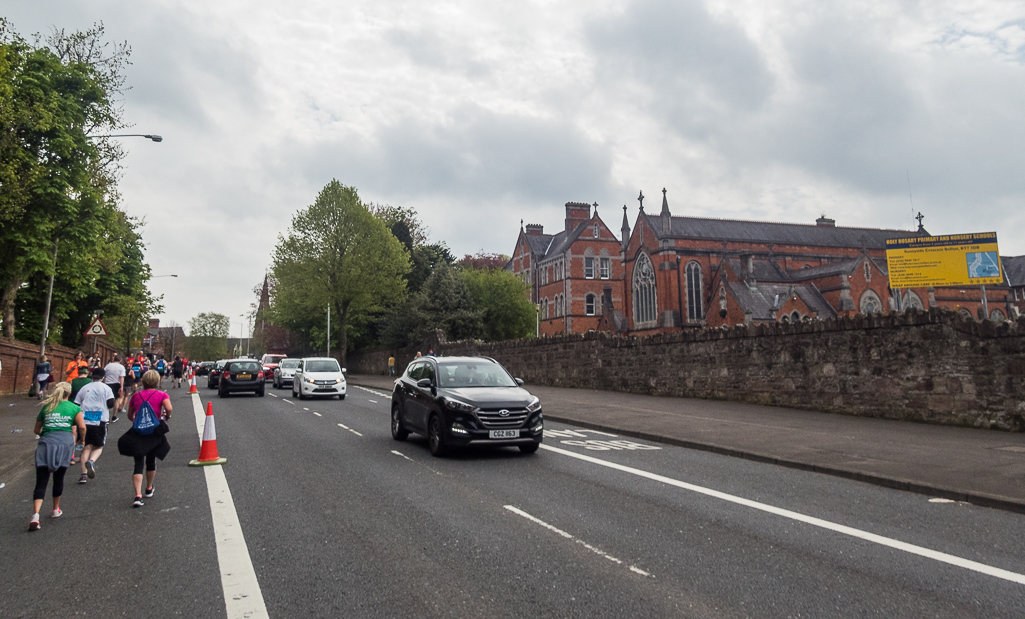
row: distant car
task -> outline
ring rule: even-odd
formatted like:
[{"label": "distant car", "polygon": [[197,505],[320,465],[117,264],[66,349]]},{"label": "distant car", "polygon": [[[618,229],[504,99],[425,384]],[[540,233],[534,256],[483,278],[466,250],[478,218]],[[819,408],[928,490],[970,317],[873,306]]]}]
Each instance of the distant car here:
[{"label": "distant car", "polygon": [[277,366],[273,371],[273,377],[272,379],[274,388],[279,389],[283,389],[285,385],[292,385],[295,371],[299,364],[300,359],[290,359],[286,358],[281,360]]},{"label": "distant car", "polygon": [[266,374],[269,377],[278,366],[282,360],[287,358],[287,355],[281,354],[275,354],[267,353],[261,359],[261,363]]},{"label": "distant car", "polygon": [[197,376],[204,376],[208,375],[211,369],[215,366],[216,362],[212,361],[205,361],[201,362],[196,371]]},{"label": "distant car", "polygon": [[265,394],[265,374],[258,360],[251,358],[240,358],[227,361],[221,370],[218,385],[218,397],[225,397],[230,393],[251,391],[262,398]]},{"label": "distant car", "polygon": [[543,440],[543,418],[540,400],[522,388],[522,380],[514,378],[495,360],[485,357],[423,357],[413,360],[399,378],[395,380],[392,394],[391,431],[394,440],[403,441],[412,432],[426,436],[431,455],[442,456],[453,447],[470,445],[517,446],[523,453],[535,453]]},{"label": "distant car", "polygon": [[207,383],[207,387],[212,389],[218,387],[220,374],[224,366],[228,359],[221,359],[214,363],[214,364],[210,369],[207,375],[208,380]]},{"label": "distant car", "polygon": [[345,370],[339,366],[338,361],[330,357],[318,358],[302,358],[294,371],[292,390],[292,396],[301,399],[316,396],[335,396],[341,400],[345,400],[347,385],[344,374]]}]

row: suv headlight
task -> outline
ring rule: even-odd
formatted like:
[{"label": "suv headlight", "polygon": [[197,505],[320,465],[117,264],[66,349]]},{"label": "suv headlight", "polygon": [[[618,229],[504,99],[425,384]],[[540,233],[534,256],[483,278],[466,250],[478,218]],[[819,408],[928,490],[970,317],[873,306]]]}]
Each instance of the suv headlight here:
[{"label": "suv headlight", "polygon": [[457,400],[449,399],[445,399],[445,406],[450,409],[455,411],[467,413],[474,413],[480,408]]},{"label": "suv headlight", "polygon": [[541,409],[541,404],[539,398],[534,397],[533,401],[527,405],[526,409],[528,413],[532,413],[537,411]]}]

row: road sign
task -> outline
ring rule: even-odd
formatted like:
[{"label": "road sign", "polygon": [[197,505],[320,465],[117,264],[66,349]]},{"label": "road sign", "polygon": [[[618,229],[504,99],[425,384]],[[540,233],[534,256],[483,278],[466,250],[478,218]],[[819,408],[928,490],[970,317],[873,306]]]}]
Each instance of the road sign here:
[{"label": "road sign", "polygon": [[84,334],[86,336],[107,336],[108,334],[99,316],[95,316]]},{"label": "road sign", "polygon": [[995,232],[931,237],[915,237],[886,240],[887,261],[891,288],[999,284],[1004,281]]}]

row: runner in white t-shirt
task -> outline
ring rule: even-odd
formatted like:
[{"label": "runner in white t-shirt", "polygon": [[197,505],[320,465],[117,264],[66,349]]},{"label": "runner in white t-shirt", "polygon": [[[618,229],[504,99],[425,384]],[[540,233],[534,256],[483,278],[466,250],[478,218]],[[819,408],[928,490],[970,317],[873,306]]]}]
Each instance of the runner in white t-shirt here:
[{"label": "runner in white t-shirt", "polygon": [[106,434],[106,426],[109,420],[109,411],[115,404],[115,395],[109,385],[104,382],[107,378],[104,368],[94,368],[90,375],[92,382],[84,386],[77,395],[75,403],[82,409],[86,427],[85,444],[81,457],[82,473],[79,480],[80,485],[86,483],[88,479],[95,477],[95,462],[101,454],[105,444]]},{"label": "runner in white t-shirt", "polygon": [[[111,362],[107,364],[104,368],[105,375],[103,381],[113,392],[115,400],[116,410],[123,408],[122,404],[127,402],[127,398],[123,388],[126,371],[125,366],[121,363],[119,354],[115,354]],[[116,411],[113,421],[117,421]]]}]

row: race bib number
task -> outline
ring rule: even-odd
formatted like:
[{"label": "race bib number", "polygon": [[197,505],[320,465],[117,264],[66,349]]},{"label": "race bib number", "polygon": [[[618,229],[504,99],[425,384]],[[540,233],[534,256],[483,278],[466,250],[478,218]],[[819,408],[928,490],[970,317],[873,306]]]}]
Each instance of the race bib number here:
[{"label": "race bib number", "polygon": [[88,410],[84,412],[84,418],[85,422],[89,425],[98,425],[102,419],[103,411],[92,411]]}]

